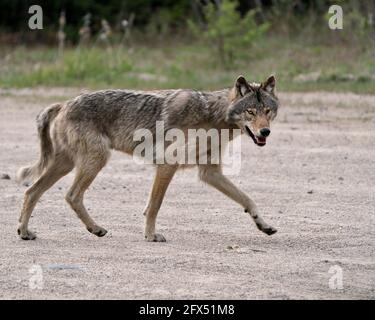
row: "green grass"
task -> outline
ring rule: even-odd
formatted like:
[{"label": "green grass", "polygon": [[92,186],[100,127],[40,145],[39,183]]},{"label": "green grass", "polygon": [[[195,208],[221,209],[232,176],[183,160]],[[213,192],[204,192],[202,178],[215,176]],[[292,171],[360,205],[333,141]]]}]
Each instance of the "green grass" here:
[{"label": "green grass", "polygon": [[[110,50],[98,47],[82,48],[67,48],[61,57],[58,57],[56,48],[37,47],[33,48],[20,47],[12,48],[2,48],[0,54],[0,87],[68,86],[72,87],[107,88],[124,88],[147,89],[180,88],[217,89],[231,86],[238,75],[243,74],[251,81],[261,81],[271,73],[276,74],[279,91],[314,91],[318,90],[337,91],[348,91],[362,93],[375,93],[375,62],[371,54],[373,48],[364,51],[354,47],[340,45],[340,46],[307,45],[299,41],[288,41],[284,39],[271,38],[263,41],[255,48],[242,49],[240,57],[229,69],[222,66],[209,48],[201,44],[193,44],[179,43],[154,46],[136,45],[130,49],[115,47]],[[319,72],[317,79],[302,81],[296,80],[296,76]]]}]

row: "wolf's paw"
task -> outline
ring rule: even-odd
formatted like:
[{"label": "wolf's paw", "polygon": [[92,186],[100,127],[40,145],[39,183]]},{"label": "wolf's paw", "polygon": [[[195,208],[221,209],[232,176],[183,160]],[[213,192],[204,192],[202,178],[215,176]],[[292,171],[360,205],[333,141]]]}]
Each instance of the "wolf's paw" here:
[{"label": "wolf's paw", "polygon": [[36,239],[36,235],[30,231],[29,230],[23,231],[20,230],[22,229],[18,229],[17,232],[21,239],[24,240],[34,240]]},{"label": "wolf's paw", "polygon": [[277,229],[271,226],[267,225],[259,225],[257,224],[258,229],[268,235],[272,235],[276,233],[277,231]]},{"label": "wolf's paw", "polygon": [[161,234],[154,234],[147,236],[146,234],[145,238],[147,242],[166,242],[166,241],[165,237]]},{"label": "wolf's paw", "polygon": [[96,227],[90,228],[90,227],[86,229],[89,231],[89,232],[99,237],[104,237],[102,236],[106,235],[107,232],[108,231],[103,228],[99,226],[94,226]]}]

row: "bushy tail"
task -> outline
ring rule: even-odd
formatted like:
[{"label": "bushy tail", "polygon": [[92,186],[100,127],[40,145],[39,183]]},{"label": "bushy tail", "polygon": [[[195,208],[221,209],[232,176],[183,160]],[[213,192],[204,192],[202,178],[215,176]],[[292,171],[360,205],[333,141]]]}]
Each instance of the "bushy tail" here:
[{"label": "bushy tail", "polygon": [[49,131],[51,121],[56,117],[62,106],[61,104],[55,104],[48,107],[38,114],[36,119],[38,132],[40,143],[40,157],[37,163],[31,166],[23,167],[19,169],[16,176],[16,180],[18,183],[27,184],[34,182],[43,172],[47,165],[53,155],[53,147]]}]

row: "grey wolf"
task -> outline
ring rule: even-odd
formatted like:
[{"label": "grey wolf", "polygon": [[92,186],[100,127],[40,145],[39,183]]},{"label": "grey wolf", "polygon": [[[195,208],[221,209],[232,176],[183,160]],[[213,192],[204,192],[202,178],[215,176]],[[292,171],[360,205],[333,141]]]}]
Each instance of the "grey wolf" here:
[{"label": "grey wolf", "polygon": [[[243,76],[239,76],[231,88],[218,91],[204,92],[183,89],[154,91],[106,90],[83,94],[62,104],[55,104],[42,111],[37,117],[37,126],[40,142],[40,157],[36,164],[21,168],[17,173],[17,180],[21,183],[34,182],[26,191],[19,221],[18,234],[23,240],[32,240],[37,236],[28,229],[29,219],[36,204],[42,194],[60,179],[76,167],[76,172],[73,184],[66,195],[66,200],[90,232],[101,238],[108,232],[90,217],[83,203],[84,194],[99,172],[106,164],[112,149],[131,154],[139,142],[133,141],[133,134],[137,129],[145,128],[154,132],[156,121],[164,121],[166,128],[178,128],[185,131],[190,128],[219,129],[239,129],[259,146],[264,146],[270,133],[270,123],[276,117],[279,103],[275,93],[276,80],[273,75],[260,84],[247,82]],[[259,230],[270,236],[277,231],[262,219],[254,202],[223,175],[221,165],[208,163],[203,165],[198,164],[199,177],[203,181],[217,189],[242,206],[255,222]],[[168,186],[175,173],[182,166],[161,164],[156,166],[156,172],[151,192],[144,213],[146,217],[145,237],[147,241],[164,242],[164,236],[155,232],[156,217]]]}]

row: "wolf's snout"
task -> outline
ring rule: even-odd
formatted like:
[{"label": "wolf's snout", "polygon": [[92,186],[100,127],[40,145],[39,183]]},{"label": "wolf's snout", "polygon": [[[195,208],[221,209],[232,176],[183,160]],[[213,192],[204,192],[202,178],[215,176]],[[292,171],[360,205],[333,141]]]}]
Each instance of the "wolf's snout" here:
[{"label": "wolf's snout", "polygon": [[260,131],[261,136],[263,137],[267,137],[269,136],[271,132],[269,128],[262,128]]}]

